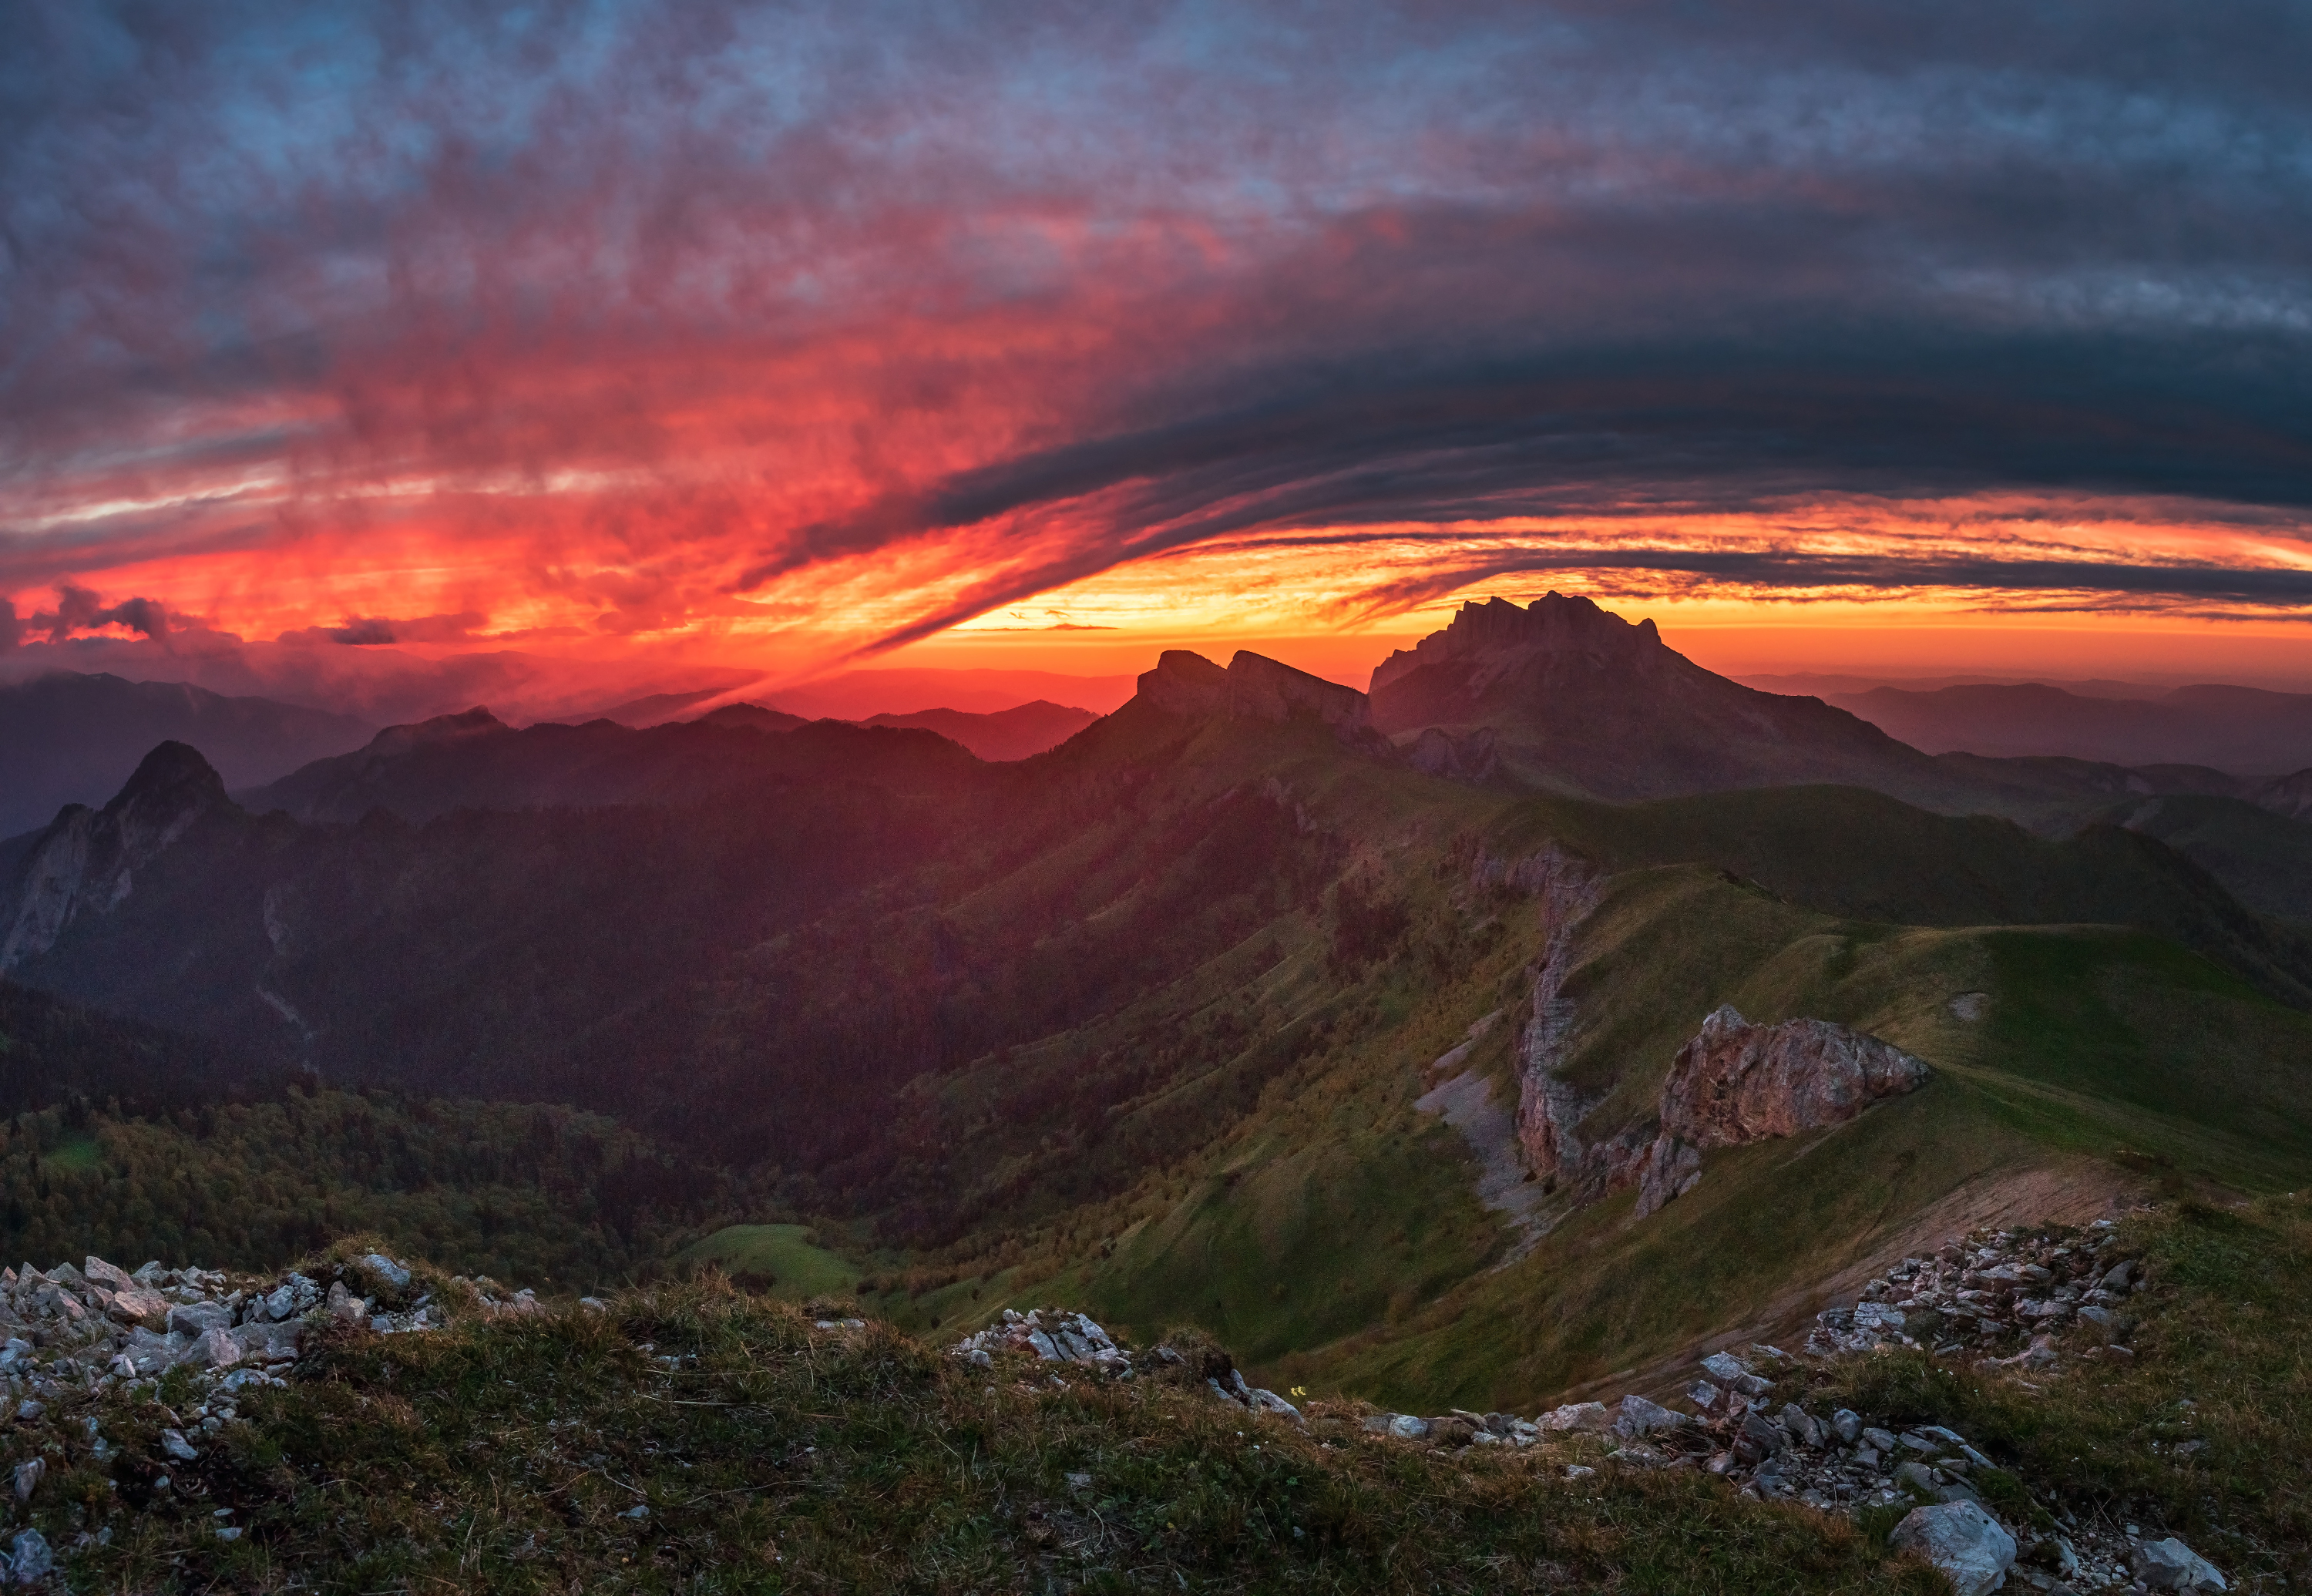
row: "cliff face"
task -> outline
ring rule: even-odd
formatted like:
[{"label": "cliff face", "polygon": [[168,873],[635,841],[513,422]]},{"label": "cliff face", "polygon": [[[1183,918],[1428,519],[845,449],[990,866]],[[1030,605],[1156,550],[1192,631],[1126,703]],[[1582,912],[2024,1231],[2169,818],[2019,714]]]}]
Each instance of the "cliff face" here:
[{"label": "cliff face", "polygon": [[66,928],[81,914],[110,912],[133,892],[135,872],[151,862],[206,815],[232,809],[221,779],[199,752],[183,743],[166,741],[153,750],[118,795],[101,812],[78,804],[66,807],[41,837],[0,896],[0,972],[50,949]]}]

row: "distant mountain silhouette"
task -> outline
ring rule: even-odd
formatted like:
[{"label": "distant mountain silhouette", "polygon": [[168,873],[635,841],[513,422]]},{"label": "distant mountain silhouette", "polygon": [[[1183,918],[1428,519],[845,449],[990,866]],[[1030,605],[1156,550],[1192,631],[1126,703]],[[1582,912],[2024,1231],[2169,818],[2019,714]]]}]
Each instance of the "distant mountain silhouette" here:
[{"label": "distant mountain silhouette", "polygon": [[2082,695],[2043,683],[1954,686],[1923,692],[1887,686],[1863,692],[1826,694],[1827,701],[1868,720],[1890,734],[1931,753],[1961,751],[1990,756],[2058,755],[2136,767],[2181,764],[2216,767],[2237,776],[2263,779],[2312,765],[2312,697],[2227,685],[2189,686],[2130,698]]},{"label": "distant mountain silhouette", "polygon": [[950,777],[979,762],[964,748],[926,731],[817,722],[779,730],[774,722],[792,719],[750,706],[734,706],[695,722],[634,730],[603,719],[575,726],[547,723],[516,731],[481,708],[385,731],[357,752],[320,760],[242,797],[252,811],[284,810],[300,820],[349,822],[380,808],[407,820],[423,820],[460,809],[508,810],[697,803],[799,779],[877,780],[907,790]]},{"label": "distant mountain silhouette", "polygon": [[910,727],[932,731],[967,748],[985,761],[1009,761],[1026,759],[1059,744],[1099,717],[1089,710],[1038,700],[994,713],[978,714],[947,708],[933,708],[908,714],[877,714],[860,723],[871,726]]},{"label": "distant mountain silhouette", "polygon": [[111,675],[57,671],[0,688],[0,837],[45,826],[65,803],[101,804],[118,792],[145,754],[162,741],[178,741],[201,748],[230,788],[269,782],[314,759],[360,747],[376,728],[355,718],[258,697],[231,697],[183,683],[131,681]]}]

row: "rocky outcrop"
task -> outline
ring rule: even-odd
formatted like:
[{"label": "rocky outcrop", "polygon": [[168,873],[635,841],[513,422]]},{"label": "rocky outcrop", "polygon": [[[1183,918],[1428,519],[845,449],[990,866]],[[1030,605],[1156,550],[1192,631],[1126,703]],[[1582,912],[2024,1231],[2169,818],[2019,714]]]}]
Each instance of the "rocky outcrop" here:
[{"label": "rocky outcrop", "polygon": [[1639,1189],[1634,1216],[1644,1218],[1700,1181],[1702,1152],[1788,1136],[1850,1120],[1874,1101],[1917,1089],[1931,1074],[1925,1062],[1876,1039],[1828,1022],[1804,1018],[1773,1026],[1752,1025],[1730,1004],[1714,1011],[1672,1062],[1651,1126],[1628,1127],[1609,1137],[1585,1141],[1579,1127],[1590,1108],[1559,1072],[1574,1017],[1562,995],[1562,958],[1546,958],[1536,987],[1535,1013],[1526,1040],[1519,1129],[1530,1167],[1546,1182],[1570,1183],[1581,1203],[1634,1186]]},{"label": "rocky outcrop", "polygon": [[1892,1345],[1917,1346],[1931,1326],[1931,1347],[1939,1354],[1992,1350],[2029,1343],[2000,1362],[2030,1368],[2054,1363],[2053,1333],[2074,1327],[2084,1333],[2084,1356],[2127,1359],[2134,1355],[2124,1343],[2135,1326],[2127,1304],[2147,1285],[2141,1264],[2120,1255],[2111,1222],[2098,1221],[2081,1235],[1980,1231],[1954,1239],[1935,1254],[1909,1257],[1863,1287],[1854,1305],[1821,1311],[1805,1350],[1824,1356]]},{"label": "rocky outcrop", "polygon": [[117,796],[101,811],[70,804],[57,816],[25,857],[0,899],[0,972],[49,950],[67,927],[83,915],[109,913],[131,896],[136,872],[146,866],[206,815],[233,808],[219,776],[197,750],[172,741],[154,747]]},{"label": "rocky outcrop", "polygon": [[[1917,1090],[1931,1074],[1924,1061],[1875,1038],[1821,1020],[1800,1019],[1772,1026],[1751,1025],[1730,1004],[1710,1014],[1675,1060],[1660,1098],[1660,1128],[1649,1165],[1664,1170],[1686,1166],[1677,1149],[1707,1150],[1793,1135],[1852,1119],[1873,1101]],[[1695,1174],[1660,1200],[1688,1188],[1698,1175],[1698,1155],[1690,1165]]]},{"label": "rocky outcrop", "polygon": [[1330,726],[1344,742],[1378,751],[1388,748],[1387,741],[1372,729],[1366,694],[1249,652],[1238,651],[1226,671],[1192,652],[1174,650],[1162,653],[1156,669],[1138,677],[1136,698],[1147,706],[1184,718],[1249,720],[1278,723],[1311,720]]},{"label": "rocky outcrop", "polygon": [[1554,845],[1516,862],[1480,859],[1472,873],[1479,882],[1529,892],[1539,900],[1544,948],[1533,969],[1528,1019],[1519,1045],[1519,1101],[1516,1129],[1529,1169],[1546,1190],[1553,1190],[1563,1171],[1581,1166],[1585,1155],[1576,1128],[1586,1109],[1575,1090],[1559,1074],[1577,1016],[1563,990],[1572,969],[1574,934],[1602,898],[1605,877],[1584,859]]},{"label": "rocky outcrop", "polygon": [[1471,785],[1481,785],[1497,777],[1501,769],[1496,734],[1490,727],[1481,727],[1466,736],[1457,737],[1433,725],[1422,731],[1407,752],[1412,766],[1430,775]]}]

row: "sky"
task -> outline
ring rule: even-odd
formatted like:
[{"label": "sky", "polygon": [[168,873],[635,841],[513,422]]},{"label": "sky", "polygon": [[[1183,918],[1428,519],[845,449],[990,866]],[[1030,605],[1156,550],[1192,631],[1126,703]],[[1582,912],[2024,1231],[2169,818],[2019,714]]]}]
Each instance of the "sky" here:
[{"label": "sky", "polygon": [[1473,598],[1584,592],[1722,670],[2312,679],[2312,5],[1881,4],[923,4],[0,1],[0,667],[98,659],[155,676],[246,663],[251,680],[353,681],[389,654],[613,691],[910,663],[1129,671],[1162,646],[1262,646],[1350,680]]}]

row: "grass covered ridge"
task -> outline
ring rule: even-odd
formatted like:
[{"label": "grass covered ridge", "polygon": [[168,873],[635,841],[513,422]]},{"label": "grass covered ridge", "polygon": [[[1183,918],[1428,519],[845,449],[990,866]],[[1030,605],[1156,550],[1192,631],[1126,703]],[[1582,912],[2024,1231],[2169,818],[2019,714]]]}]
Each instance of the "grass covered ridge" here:
[{"label": "grass covered ridge", "polygon": [[[389,1337],[353,1329],[320,1337],[284,1390],[252,1389],[196,1465],[166,1462],[158,1434],[197,1394],[182,1372],[153,1390],[58,1400],[43,1425],[17,1425],[0,1446],[0,1466],[41,1452],[48,1478],[0,1530],[36,1525],[60,1548],[101,1528],[111,1537],[72,1554],[74,1588],[164,1591],[1171,1591],[1800,1592],[1941,1591],[1940,1576],[1884,1549],[1885,1514],[1863,1523],[1744,1496],[1698,1470],[1625,1471],[1590,1437],[1529,1449],[1430,1450],[1363,1434],[1359,1406],[1311,1402],[1307,1432],[1218,1402],[1201,1383],[1212,1346],[1192,1331],[1170,1338],[1187,1358],[1178,1371],[1111,1383],[1008,1355],[979,1371],[888,1326],[821,1328],[844,1304],[779,1302],[712,1276],[620,1294],[600,1313],[565,1310]],[[2007,1504],[2027,1533],[2037,1507],[2183,1534],[2243,1589],[2300,1587],[2312,1549],[2312,1202],[2283,1197],[2234,1210],[2180,1202],[2126,1223],[2124,1247],[2149,1266],[2132,1364],[2079,1360],[2027,1377],[1894,1353],[1816,1367],[1809,1407],[1847,1402],[1875,1422],[1951,1425],[2028,1488]],[[425,1267],[408,1289],[470,1302]],[[115,1451],[99,1458],[84,1439],[90,1414]],[[1563,1466],[1578,1458],[1598,1473],[1569,1482]]]},{"label": "grass covered ridge", "polygon": [[[707,1279],[619,1296],[606,1312],[561,1311],[390,1337],[351,1329],[319,1345],[285,1390],[253,1390],[197,1466],[159,1462],[158,1433],[193,1394],[181,1374],[153,1393],[91,1407],[118,1453],[100,1461],[80,1439],[79,1412],[55,1415],[46,1483],[5,1527],[33,1521],[59,1548],[100,1527],[111,1536],[73,1555],[75,1584],[125,1590],[825,1591],[1360,1591],[1935,1592],[1937,1579],[1842,1522],[1738,1497],[1700,1474],[1600,1476],[1569,1484],[1555,1453],[1446,1455],[1361,1434],[1353,1411],[1315,1408],[1309,1434],[1219,1402],[1201,1384],[1205,1344],[1186,1337],[1181,1372],[1116,1383],[1066,1378],[1011,1355],[979,1371],[882,1325],[822,1330],[805,1311]],[[411,1290],[453,1291],[426,1271]],[[38,1441],[16,1430],[7,1462]]]}]

